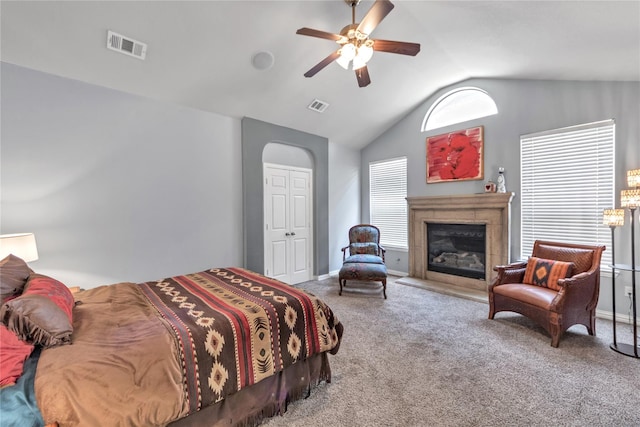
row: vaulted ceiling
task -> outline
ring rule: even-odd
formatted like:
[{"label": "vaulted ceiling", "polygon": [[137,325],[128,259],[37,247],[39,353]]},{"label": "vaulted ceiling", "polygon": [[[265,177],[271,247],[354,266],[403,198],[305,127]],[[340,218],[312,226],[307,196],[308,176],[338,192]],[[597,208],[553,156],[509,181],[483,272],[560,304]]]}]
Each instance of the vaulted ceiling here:
[{"label": "vaulted ceiling", "polygon": [[[415,57],[376,52],[368,64],[372,84],[360,89],[353,71],[346,71],[334,62],[310,79],[302,75],[338,47],[333,41],[296,35],[297,28],[308,27],[335,33],[351,22],[351,9],[343,0],[303,1],[1,1],[1,61],[146,97],[239,118],[245,116],[323,136],[336,143],[361,149],[442,87],[470,78],[515,78],[538,79],[640,81],[640,1],[393,1],[395,7],[372,33],[373,38],[421,43],[421,52]],[[145,61],[106,49],[107,29],[149,44]],[[274,66],[262,71],[252,66],[252,57],[258,52],[271,52]],[[316,98],[330,104],[323,114],[306,107]],[[358,23],[374,2],[363,0],[355,11]]]}]

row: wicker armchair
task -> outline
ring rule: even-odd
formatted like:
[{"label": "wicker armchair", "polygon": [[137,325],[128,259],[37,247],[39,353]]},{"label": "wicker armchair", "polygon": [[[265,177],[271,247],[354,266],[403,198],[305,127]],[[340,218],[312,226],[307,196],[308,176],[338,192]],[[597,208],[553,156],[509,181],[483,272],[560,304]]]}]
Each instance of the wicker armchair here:
[{"label": "wicker armchair", "polygon": [[510,311],[519,313],[533,320],[543,327],[551,336],[551,346],[558,347],[561,335],[572,325],[581,324],[586,327],[589,335],[595,335],[595,312],[599,297],[600,267],[601,256],[606,246],[600,245],[591,246],[545,241],[535,241],[531,258],[526,262],[520,262],[493,268],[498,274],[489,287],[489,319],[493,319],[496,313],[502,311]]}]

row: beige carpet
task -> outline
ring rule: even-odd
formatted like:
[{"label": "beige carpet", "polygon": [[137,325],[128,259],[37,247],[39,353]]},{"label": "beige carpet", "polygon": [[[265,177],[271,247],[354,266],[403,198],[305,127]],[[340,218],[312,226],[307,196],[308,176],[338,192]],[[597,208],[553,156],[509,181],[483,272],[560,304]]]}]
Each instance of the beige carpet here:
[{"label": "beige carpet", "polygon": [[[621,355],[609,349],[611,338],[611,321],[597,319],[597,337],[588,336],[584,327],[574,326],[566,332],[558,348],[552,348],[547,333],[525,318],[514,313],[498,313],[495,320],[487,320],[488,304],[394,283],[388,285],[387,300],[382,299],[380,284],[353,283],[339,296],[337,278],[313,281],[298,285],[327,301],[344,325],[345,332],[339,354],[330,357],[333,380],[314,389],[309,398],[290,404],[286,414],[264,421],[267,426],[640,426],[640,360]],[[619,332],[619,341],[631,343],[631,327],[624,325]]]}]

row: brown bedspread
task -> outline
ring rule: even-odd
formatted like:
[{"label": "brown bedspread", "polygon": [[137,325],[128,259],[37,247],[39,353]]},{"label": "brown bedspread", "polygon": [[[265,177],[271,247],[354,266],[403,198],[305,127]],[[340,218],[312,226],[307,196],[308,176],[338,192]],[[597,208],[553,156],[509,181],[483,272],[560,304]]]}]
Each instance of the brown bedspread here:
[{"label": "brown bedspread", "polygon": [[319,299],[293,287],[244,269],[217,269],[140,284],[124,283],[101,287],[76,294],[77,305],[74,310],[73,344],[44,350],[38,364],[35,386],[38,403],[46,423],[87,426],[164,425],[217,402],[314,354],[337,351],[341,328],[330,309]]}]

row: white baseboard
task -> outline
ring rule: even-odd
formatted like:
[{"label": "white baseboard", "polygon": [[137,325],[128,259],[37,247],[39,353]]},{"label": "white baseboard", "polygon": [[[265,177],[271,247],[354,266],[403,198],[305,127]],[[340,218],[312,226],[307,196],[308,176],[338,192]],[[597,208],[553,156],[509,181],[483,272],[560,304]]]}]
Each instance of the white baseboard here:
[{"label": "white baseboard", "polygon": [[387,271],[389,275],[397,276],[401,277],[408,276],[408,273],[406,272],[404,272],[393,270],[388,269]]},{"label": "white baseboard", "polygon": [[[613,312],[602,310],[596,309],[596,317],[608,320],[613,320],[614,316],[613,317]],[[616,322],[630,324],[632,319],[629,315],[625,315],[617,312],[615,318]],[[640,324],[640,319],[637,318],[637,323]]]}]

